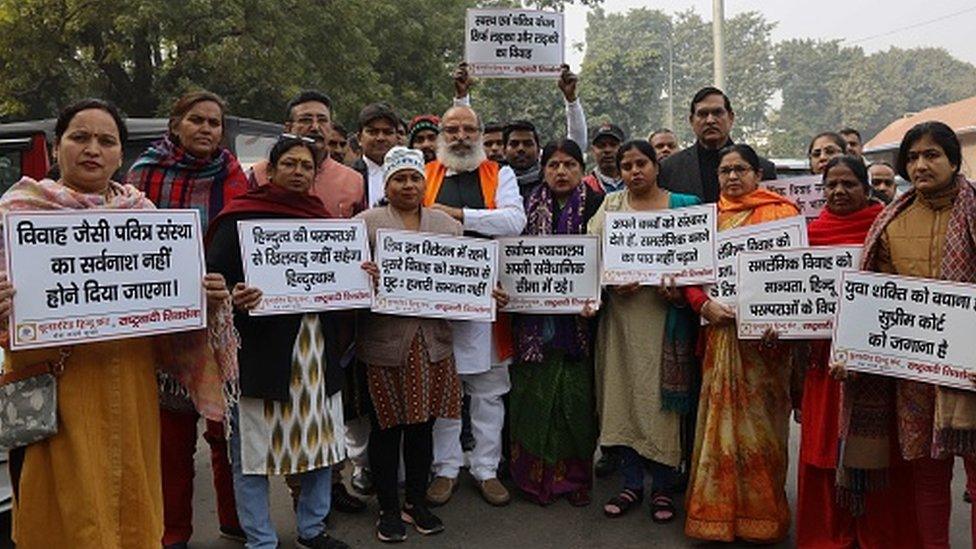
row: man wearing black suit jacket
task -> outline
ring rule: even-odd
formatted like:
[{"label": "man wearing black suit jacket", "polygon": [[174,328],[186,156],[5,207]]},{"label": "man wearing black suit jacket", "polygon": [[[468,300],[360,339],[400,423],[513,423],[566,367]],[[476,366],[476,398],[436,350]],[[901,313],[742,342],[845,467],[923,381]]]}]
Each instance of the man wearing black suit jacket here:
[{"label": "man wearing black suit jacket", "polygon": [[[709,86],[698,91],[692,99],[689,120],[697,139],[693,145],[669,157],[662,162],[659,175],[659,182],[661,186],[675,192],[695,195],[707,203],[717,202],[719,197],[717,170],[719,162],[718,153],[724,147],[733,144],[730,135],[734,119],[734,114],[729,98],[720,89]],[[775,165],[761,157],[762,180],[776,179]]]}]

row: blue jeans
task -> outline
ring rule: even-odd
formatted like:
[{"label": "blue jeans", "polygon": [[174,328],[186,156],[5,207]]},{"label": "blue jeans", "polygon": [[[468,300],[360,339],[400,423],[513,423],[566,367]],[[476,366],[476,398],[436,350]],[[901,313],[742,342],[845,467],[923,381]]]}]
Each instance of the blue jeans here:
[{"label": "blue jeans", "polygon": [[633,448],[626,446],[614,446],[613,451],[619,456],[620,462],[619,468],[624,480],[624,488],[636,491],[642,491],[644,487],[644,470],[645,464],[650,468],[652,479],[651,494],[662,493],[669,496],[672,494],[676,473],[674,468],[658,462],[644,458]]},{"label": "blue jeans", "polygon": [[[269,501],[269,483],[267,475],[243,474],[242,469],[240,432],[239,427],[239,411],[235,406],[231,419],[231,457],[236,506],[241,526],[247,536],[246,549],[275,549],[278,545],[278,537],[270,516]],[[330,510],[331,502],[331,469],[326,467],[298,474],[301,486],[296,515],[298,537],[308,539],[316,537],[324,531],[324,521]]]}]

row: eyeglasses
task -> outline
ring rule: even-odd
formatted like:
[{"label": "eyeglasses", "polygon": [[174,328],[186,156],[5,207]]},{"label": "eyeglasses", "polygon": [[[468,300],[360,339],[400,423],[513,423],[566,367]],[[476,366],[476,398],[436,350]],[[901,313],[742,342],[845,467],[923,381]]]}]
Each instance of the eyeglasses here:
[{"label": "eyeglasses", "polygon": [[821,149],[815,149],[811,150],[809,156],[812,158],[818,158],[822,156],[826,156],[828,157],[840,154],[844,152],[844,151],[836,147],[828,146]]},{"label": "eyeglasses", "polygon": [[311,125],[319,123],[327,123],[331,122],[329,115],[304,115],[294,120],[294,122],[299,124],[306,125]]},{"label": "eyeglasses", "polygon": [[480,132],[480,127],[473,125],[449,125],[442,128],[443,133],[447,135],[459,135],[462,131],[466,134],[476,134]]},{"label": "eyeglasses", "polygon": [[279,161],[278,167],[290,171],[295,171],[300,168],[307,172],[315,172],[315,165],[310,161],[294,159],[295,158],[286,158]]},{"label": "eyeglasses", "polygon": [[746,173],[754,171],[750,166],[740,165],[733,166],[726,166],[718,168],[718,175],[727,177],[733,173],[740,177]]},{"label": "eyeglasses", "polygon": [[698,119],[703,120],[707,119],[710,115],[716,118],[720,118],[726,115],[728,111],[723,107],[717,107],[710,109],[706,108],[702,108],[698,109],[694,112],[694,116]]},{"label": "eyeglasses", "polygon": [[278,141],[291,140],[299,140],[306,143],[311,144],[315,144],[316,140],[312,138],[291,133],[283,133],[279,135]]}]

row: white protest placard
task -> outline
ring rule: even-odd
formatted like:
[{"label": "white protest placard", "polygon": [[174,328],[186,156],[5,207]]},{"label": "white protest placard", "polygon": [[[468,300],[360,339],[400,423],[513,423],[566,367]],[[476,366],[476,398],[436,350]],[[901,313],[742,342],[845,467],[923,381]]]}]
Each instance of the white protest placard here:
[{"label": "white protest placard", "polygon": [[825,206],[827,198],[824,197],[822,175],[809,175],[773,180],[763,181],[762,185],[767,189],[787,198],[793,202],[800,208],[801,214],[808,222],[818,217]]},{"label": "white protest placard", "polygon": [[360,220],[335,220],[311,219],[290,220],[269,219],[261,220],[238,221],[238,230],[246,285],[261,288],[263,296],[259,305],[250,311],[250,315],[264,315],[348,309],[370,307],[372,299],[372,284],[368,275],[360,265],[370,258],[365,224]]},{"label": "white protest placard", "polygon": [[759,339],[768,327],[776,330],[781,339],[827,339],[831,337],[838,298],[837,281],[842,270],[857,269],[862,251],[862,246],[824,246],[769,252],[741,252],[738,257],[737,273],[738,307],[737,311],[738,335],[739,339]]},{"label": "white protest placard", "polygon": [[564,62],[565,39],[563,13],[521,9],[491,8],[487,9],[468,9],[466,13],[465,34],[465,60],[472,76],[503,78],[522,78],[533,77],[558,78],[561,73],[561,66]]},{"label": "white protest placard", "polygon": [[8,212],[3,220],[8,277],[16,290],[10,322],[10,340],[12,349],[35,348],[133,337],[203,328],[206,324],[206,301],[202,283],[205,267],[198,211],[191,210],[106,210],[23,212]]},{"label": "white protest placard", "polygon": [[372,308],[373,312],[398,315],[465,320],[495,321],[495,301],[491,293],[497,281],[498,245],[497,241],[411,231],[379,230],[376,235],[375,260],[380,270],[380,280]]},{"label": "white protest placard", "polygon": [[497,238],[500,252],[498,278],[503,288],[509,293],[510,299],[503,311],[533,314],[580,313],[588,303],[594,309],[598,308],[600,295],[599,272],[599,239],[594,235],[546,235]]},{"label": "white protest placard", "polygon": [[716,227],[716,206],[711,204],[673,209],[641,212],[607,212],[603,238],[603,268],[601,274],[601,284],[614,285],[635,282],[645,285],[659,285],[664,276],[674,276],[676,285],[694,285],[716,281],[715,247]]},{"label": "white protest placard", "polygon": [[840,280],[840,300],[834,328],[831,356],[833,362],[842,364],[849,370],[902,378],[969,390],[976,390],[966,375],[976,367],[976,339],[972,328],[976,323],[976,285],[857,271],[844,271]]},{"label": "white protest placard", "polygon": [[737,278],[737,257],[739,253],[746,251],[782,250],[807,246],[807,233],[805,219],[801,216],[795,216],[784,219],[726,230],[718,233],[716,241],[716,257],[717,283],[704,287],[710,298],[735,307],[738,294],[736,286]]}]

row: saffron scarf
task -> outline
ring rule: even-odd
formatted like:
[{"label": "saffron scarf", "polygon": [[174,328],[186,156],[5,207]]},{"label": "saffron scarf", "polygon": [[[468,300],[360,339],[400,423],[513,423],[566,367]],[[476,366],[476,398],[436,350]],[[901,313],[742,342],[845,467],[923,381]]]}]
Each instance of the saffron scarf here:
[{"label": "saffron scarf", "polygon": [[[543,362],[543,344],[550,339],[553,346],[575,359],[590,355],[587,320],[577,315],[515,315],[517,330],[517,352],[521,362]],[[526,199],[527,226],[523,234],[535,236],[540,235],[577,235],[586,233],[585,207],[588,194],[593,192],[582,182],[572,191],[557,217],[553,216],[555,199],[548,184],[540,184]],[[551,337],[547,337],[548,328],[552,330]]]},{"label": "saffron scarf", "polygon": [[[728,228],[762,223],[799,215],[799,208],[792,202],[776,193],[760,187],[749,193],[735,198],[728,198],[724,194],[720,196],[718,203],[719,225]],[[730,226],[725,224],[730,222]]]},{"label": "saffron scarf", "polygon": [[[237,340],[232,321],[230,298],[216,305],[209,304],[207,329],[153,336],[153,345],[161,387],[171,392],[183,394],[190,398],[201,415],[216,421],[223,421],[230,404],[236,398],[237,362]],[[25,177],[0,197],[0,212],[105,209],[155,209],[153,203],[141,192],[131,185],[110,182],[106,194],[85,194],[48,179],[37,181]],[[0,269],[5,263],[5,252],[0,241]]]},{"label": "saffron scarf", "polygon": [[[864,493],[883,487],[886,483],[889,445],[893,435],[895,394],[898,380],[888,377],[863,374],[842,384],[841,459],[837,472],[838,498],[855,514],[864,513]],[[976,187],[960,174],[954,183],[960,188],[950,211],[940,271],[942,280],[976,284]],[[953,455],[973,455],[976,451],[976,393],[936,385],[933,433],[929,454],[932,458],[942,458]],[[860,269],[870,271],[876,269],[883,236],[888,225],[913,203],[917,191],[913,188],[895,199],[881,214],[873,224],[866,240]],[[925,456],[903,456],[908,460]]]},{"label": "saffron scarf", "polygon": [[246,191],[248,186],[246,177],[236,157],[227,148],[221,148],[210,158],[202,159],[194,157],[183,148],[177,145],[167,136],[152,145],[136,160],[126,176],[126,182],[143,191],[158,208],[196,209],[200,214],[202,228],[206,231],[210,221],[219,214],[230,200]]}]

